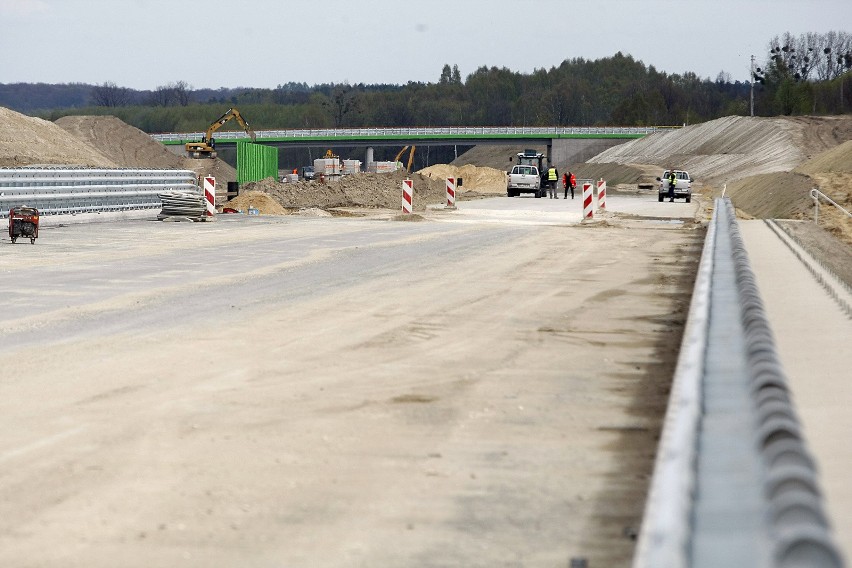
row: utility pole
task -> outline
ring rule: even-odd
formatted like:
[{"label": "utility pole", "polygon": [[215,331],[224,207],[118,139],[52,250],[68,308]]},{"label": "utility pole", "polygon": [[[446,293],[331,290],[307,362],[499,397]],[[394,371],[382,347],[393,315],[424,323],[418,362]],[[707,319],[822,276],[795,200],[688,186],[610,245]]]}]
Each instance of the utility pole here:
[{"label": "utility pole", "polygon": [[753,117],[754,115],[754,70],[755,56],[751,55],[751,64],[750,71],[751,69],[750,80],[750,116]]}]

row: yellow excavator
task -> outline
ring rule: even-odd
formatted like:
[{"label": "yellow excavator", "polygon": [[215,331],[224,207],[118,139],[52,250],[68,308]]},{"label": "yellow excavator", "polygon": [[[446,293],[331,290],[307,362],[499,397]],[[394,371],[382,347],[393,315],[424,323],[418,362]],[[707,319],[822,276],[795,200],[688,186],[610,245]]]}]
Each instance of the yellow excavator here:
[{"label": "yellow excavator", "polygon": [[[406,170],[409,174],[411,172],[416,146],[412,145],[410,151]],[[409,146],[404,146],[400,152],[395,156],[394,162],[400,163],[400,160],[404,154],[409,148]]]},{"label": "yellow excavator", "polygon": [[218,155],[215,150],[215,141],[212,135],[227,122],[232,119],[236,119],[253,141],[257,138],[253,130],[252,130],[236,108],[231,108],[209,126],[204,136],[200,142],[189,142],[184,145],[188,156],[195,158],[214,158]]}]

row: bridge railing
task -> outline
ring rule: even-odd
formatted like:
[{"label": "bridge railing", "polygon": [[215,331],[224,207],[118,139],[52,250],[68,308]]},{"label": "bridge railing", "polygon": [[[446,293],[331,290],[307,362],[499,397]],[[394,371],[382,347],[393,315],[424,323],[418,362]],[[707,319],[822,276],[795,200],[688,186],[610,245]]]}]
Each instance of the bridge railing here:
[{"label": "bridge railing", "polygon": [[[284,138],[376,138],[417,136],[421,137],[466,136],[524,136],[601,135],[616,135],[639,136],[655,133],[663,127],[623,127],[602,126],[598,127],[416,127],[394,128],[350,128],[328,129],[292,129],[255,131],[258,140]],[[190,133],[171,133],[151,134],[154,139],[163,142],[175,142],[201,139],[205,133],[199,132]],[[232,140],[249,138],[244,131],[219,131],[213,136],[219,140]]]}]

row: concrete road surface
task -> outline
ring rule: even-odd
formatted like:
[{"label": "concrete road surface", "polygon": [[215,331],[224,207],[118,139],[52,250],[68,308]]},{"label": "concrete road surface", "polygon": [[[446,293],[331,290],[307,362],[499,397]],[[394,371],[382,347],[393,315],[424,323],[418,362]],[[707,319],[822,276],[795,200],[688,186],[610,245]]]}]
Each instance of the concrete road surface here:
[{"label": "concrete road surface", "polygon": [[781,361],[787,375],[807,443],[817,462],[825,503],[837,540],[847,559],[852,558],[852,486],[849,482],[849,473],[852,469],[852,415],[848,409],[852,394],[852,375],[850,371],[850,343],[852,339],[852,321],[792,252],[764,222],[756,221],[739,221],[740,228],[777,345]]},{"label": "concrete road surface", "polygon": [[[563,201],[495,199],[460,205],[461,215],[430,211],[421,222],[388,220],[394,212],[372,212],[364,218],[226,217],[212,223],[167,223],[145,220],[63,225],[51,219],[35,245],[0,241],[1,351],[4,368],[0,401],[0,565],[54,567],[249,566],[567,566],[573,557],[585,557],[593,567],[629,565],[704,231],[693,219],[695,204],[643,204],[685,221],[622,215],[615,197],[605,221],[581,224]],[[623,210],[652,198],[625,197]]]}]

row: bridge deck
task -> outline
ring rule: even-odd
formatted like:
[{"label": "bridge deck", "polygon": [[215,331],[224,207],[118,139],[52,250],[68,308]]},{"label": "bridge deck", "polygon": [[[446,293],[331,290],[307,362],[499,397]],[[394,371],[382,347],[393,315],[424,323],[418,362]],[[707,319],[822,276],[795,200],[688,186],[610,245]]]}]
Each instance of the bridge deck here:
[{"label": "bridge deck", "polygon": [[[354,145],[379,145],[383,143],[396,144],[408,142],[424,145],[462,143],[478,144],[489,143],[537,142],[561,139],[632,139],[639,138],[669,127],[625,127],[602,126],[598,127],[436,127],[414,128],[359,128],[337,129],[293,129],[256,131],[256,141],[260,143],[303,144],[310,142],[323,143],[333,142]],[[167,145],[177,145],[202,139],[204,132],[176,133],[152,134],[153,138]],[[218,143],[232,144],[249,138],[244,131],[219,131],[214,136]]]}]

